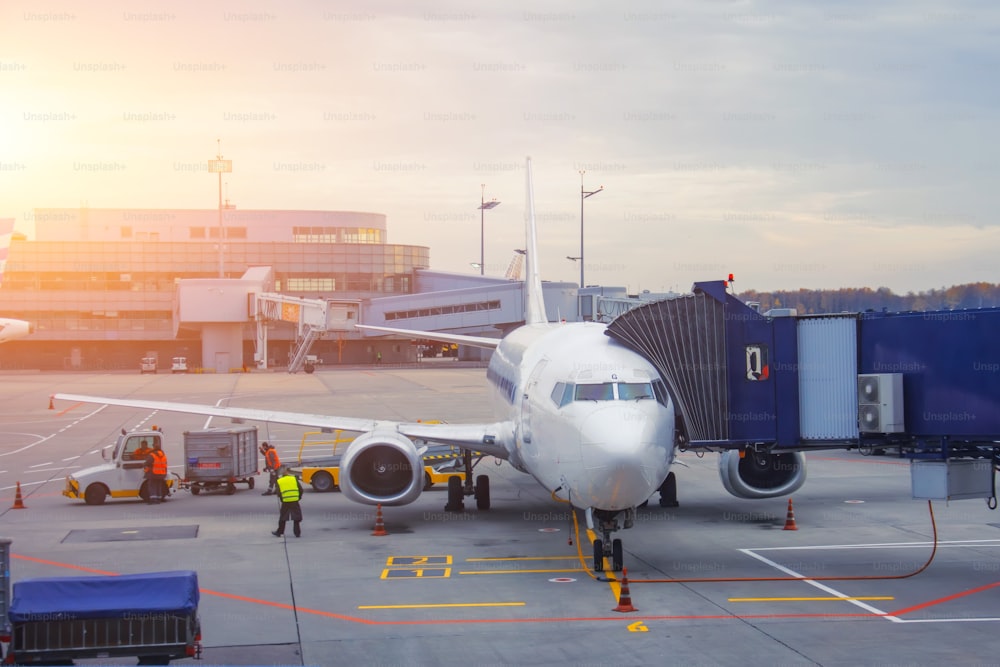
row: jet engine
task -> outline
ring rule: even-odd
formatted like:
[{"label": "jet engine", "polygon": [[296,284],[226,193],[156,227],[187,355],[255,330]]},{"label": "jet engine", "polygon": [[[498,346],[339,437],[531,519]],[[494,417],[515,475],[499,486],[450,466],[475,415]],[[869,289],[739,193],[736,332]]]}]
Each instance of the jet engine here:
[{"label": "jet engine", "polygon": [[754,499],[767,498],[788,495],[801,487],[806,478],[805,458],[798,452],[775,452],[771,450],[762,450],[758,451],[748,448],[744,450],[746,456],[740,457],[741,450],[728,450],[720,454],[719,463],[719,471],[721,480],[726,490],[733,495],[741,498]]},{"label": "jet engine", "polygon": [[349,445],[340,462],[339,486],[344,496],[352,501],[364,504],[403,505],[414,501],[422,491],[424,484],[423,460],[415,444],[408,438],[394,431],[380,431],[376,430],[359,436]]}]

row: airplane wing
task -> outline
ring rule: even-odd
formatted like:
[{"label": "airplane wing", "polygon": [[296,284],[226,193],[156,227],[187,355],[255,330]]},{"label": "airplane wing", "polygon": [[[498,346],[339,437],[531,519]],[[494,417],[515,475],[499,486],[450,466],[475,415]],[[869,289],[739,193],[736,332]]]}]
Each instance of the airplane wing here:
[{"label": "airplane wing", "polygon": [[256,421],[297,425],[331,432],[337,430],[364,433],[376,430],[392,430],[411,438],[472,449],[502,459],[508,459],[513,442],[513,425],[509,422],[498,422],[491,424],[410,423],[250,408],[215,406],[177,402],[136,399],[127,399],[58,393],[53,395],[53,399],[145,409],[229,418],[235,422]]},{"label": "airplane wing", "polygon": [[405,336],[419,340],[423,339],[449,343],[461,344],[479,348],[494,349],[500,344],[500,338],[494,338],[457,334],[451,334],[438,332],[386,327],[370,325],[355,324],[355,328]]}]

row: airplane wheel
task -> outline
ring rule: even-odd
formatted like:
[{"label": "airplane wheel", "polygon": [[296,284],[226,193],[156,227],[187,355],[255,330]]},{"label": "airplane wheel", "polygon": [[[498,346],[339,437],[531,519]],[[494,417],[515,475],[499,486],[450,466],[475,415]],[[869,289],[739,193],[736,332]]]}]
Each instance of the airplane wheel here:
[{"label": "airplane wheel", "polygon": [[622,541],[619,539],[614,539],[612,543],[612,570],[616,572],[622,571],[623,567],[623,552]]},{"label": "airplane wheel", "polygon": [[674,473],[670,471],[658,490],[660,495],[659,502],[660,507],[678,507],[676,477]]},{"label": "airplane wheel", "polygon": [[603,563],[604,556],[603,551],[603,544],[602,540],[598,539],[593,541],[594,571],[597,572],[601,572],[604,570]]},{"label": "airplane wheel", "polygon": [[462,481],[456,476],[451,476],[448,481],[448,502],[445,507],[445,511],[458,512],[464,510],[464,497],[462,485]]},{"label": "airplane wheel", "polygon": [[489,476],[484,475],[479,475],[476,481],[475,496],[477,503],[477,508],[480,510],[489,510],[491,505],[490,494]]}]

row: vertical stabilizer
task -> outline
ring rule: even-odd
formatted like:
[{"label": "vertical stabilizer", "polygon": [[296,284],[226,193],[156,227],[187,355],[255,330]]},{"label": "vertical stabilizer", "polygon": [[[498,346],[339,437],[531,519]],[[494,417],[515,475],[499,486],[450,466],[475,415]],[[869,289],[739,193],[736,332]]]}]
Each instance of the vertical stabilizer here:
[{"label": "vertical stabilizer", "polygon": [[545,310],[540,275],[538,268],[537,233],[534,208],[533,181],[532,175],[531,160],[530,155],[526,160],[526,195],[527,199],[526,214],[526,266],[525,289],[525,324],[532,324],[548,322]]}]

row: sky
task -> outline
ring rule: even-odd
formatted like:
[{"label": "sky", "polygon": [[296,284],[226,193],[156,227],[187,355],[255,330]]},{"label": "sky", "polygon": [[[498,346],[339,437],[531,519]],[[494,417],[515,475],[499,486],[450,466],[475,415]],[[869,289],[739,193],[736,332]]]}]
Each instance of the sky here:
[{"label": "sky", "polygon": [[[486,274],[502,276],[516,248],[524,248],[525,158],[532,158],[542,278],[579,282],[582,226],[585,283],[626,286],[630,291],[687,291],[693,282],[735,276],[737,289],[886,287],[900,294],[977,281],[997,282],[1000,107],[1000,5],[990,1],[762,2],[743,0],[580,2],[263,1],[211,2],[5,0],[0,12],[0,218],[16,218],[16,230],[32,237],[34,208],[217,208],[218,177],[207,172],[207,161],[219,154],[234,161],[223,195],[240,209],[353,210],[386,214],[389,242],[429,246],[432,269],[478,274],[482,223]],[[480,215],[482,198],[501,203]]]}]

